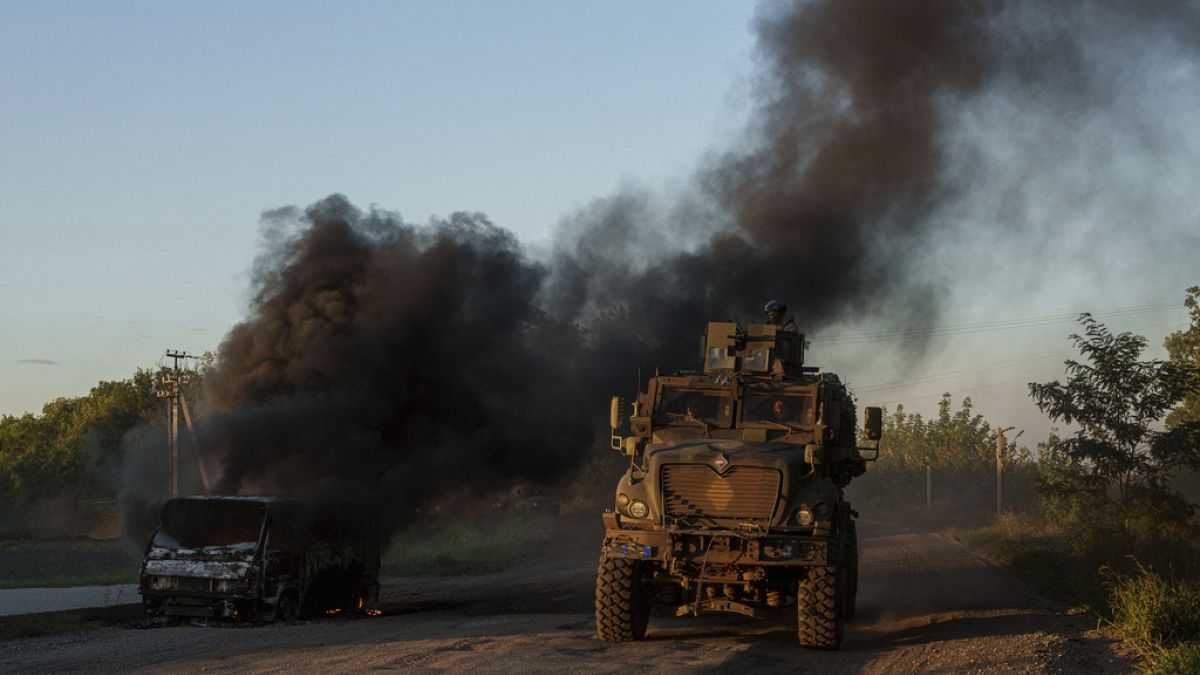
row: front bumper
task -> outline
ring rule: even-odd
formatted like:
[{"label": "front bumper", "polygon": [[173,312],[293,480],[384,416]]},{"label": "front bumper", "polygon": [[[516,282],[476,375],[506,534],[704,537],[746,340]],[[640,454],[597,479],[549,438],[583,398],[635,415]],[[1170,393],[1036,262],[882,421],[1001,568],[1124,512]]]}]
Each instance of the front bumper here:
[{"label": "front bumper", "polygon": [[210,596],[179,594],[143,593],[143,606],[147,616],[235,619],[245,616],[254,608],[256,603],[254,597]]},{"label": "front bumper", "polygon": [[[258,605],[260,601],[256,588],[239,584],[227,589],[213,590],[218,580],[192,578],[171,580],[180,582],[169,588],[152,588],[149,580],[143,577],[139,590],[143,600],[143,606],[147,616],[165,616],[234,619],[244,615]],[[210,590],[201,589],[206,584]]]},{"label": "front bumper", "polygon": [[606,531],[602,552],[604,558],[662,561],[668,563],[674,561],[709,564],[749,566],[807,567],[824,566],[832,563],[830,541],[827,537],[768,532],[751,534],[720,530],[703,531],[699,530],[636,529],[626,526],[615,514],[606,513],[604,517]]}]

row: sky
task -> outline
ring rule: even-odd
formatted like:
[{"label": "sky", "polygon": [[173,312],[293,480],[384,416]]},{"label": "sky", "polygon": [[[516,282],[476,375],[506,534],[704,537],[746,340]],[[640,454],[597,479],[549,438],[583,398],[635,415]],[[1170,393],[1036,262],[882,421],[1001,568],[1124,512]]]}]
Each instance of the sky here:
[{"label": "sky", "polygon": [[376,203],[416,221],[461,210],[480,211],[527,242],[547,241],[561,214],[626,182],[666,185],[685,172],[705,148],[737,126],[744,111],[737,98],[750,72],[752,2],[611,3],[361,2],[332,6],[325,3],[0,2],[0,289],[0,415],[36,412],[53,397],[82,395],[100,379],[126,378],[136,367],[154,365],[166,348],[209,351],[244,313],[248,271],[257,250],[260,213],[286,204],[307,204],[337,191],[364,205]]},{"label": "sky", "polygon": [[[337,191],[363,206],[377,204],[415,222],[460,210],[484,212],[535,250],[548,245],[561,218],[629,185],[667,194],[687,181],[704,155],[735,145],[748,116],[755,63],[754,3],[745,1],[563,3],[559,2],[201,3],[0,2],[0,397],[0,414],[35,412],[54,397],[82,395],[99,380],[120,378],[159,361],[165,348],[213,351],[229,328],[246,314],[248,273],[258,248],[260,213],[286,204],[306,205]],[[1036,442],[1050,427],[1025,396],[1025,382],[1060,377],[1076,314],[1091,310],[1115,329],[1146,334],[1157,357],[1164,334],[1185,327],[1184,288],[1200,282],[1194,262],[1200,249],[1196,156],[1200,155],[1200,74],[1186,44],[1100,12],[1039,18],[1040,4],[1014,0],[1012,13],[994,16],[1000,36],[1064,22],[1077,36],[1082,75],[1102,73],[1075,101],[1053,77],[1023,81],[1021,65],[1000,61],[1000,76],[972,100],[950,104],[944,135],[948,174],[970,177],[935,213],[941,235],[914,264],[944,293],[948,309],[927,336],[897,334],[863,316],[813,333],[812,361],[844,375],[862,403],[931,412],[944,391],[973,398],[977,411],[1003,426],[1018,425]],[[921,350],[891,349],[916,337]]]}]

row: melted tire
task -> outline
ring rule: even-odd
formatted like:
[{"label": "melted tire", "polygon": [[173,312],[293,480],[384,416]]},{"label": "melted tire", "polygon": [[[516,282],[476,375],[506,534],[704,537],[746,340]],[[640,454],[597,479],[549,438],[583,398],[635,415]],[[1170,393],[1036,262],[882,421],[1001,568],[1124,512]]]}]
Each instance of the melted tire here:
[{"label": "melted tire", "polygon": [[649,621],[650,607],[649,599],[642,589],[643,564],[639,562],[621,559],[602,559],[597,573],[596,584],[595,618],[597,635],[600,640],[608,642],[626,642],[644,639]]},{"label": "melted tire", "polygon": [[797,603],[798,620],[797,631],[801,646],[814,649],[837,650],[843,640],[847,589],[847,574],[843,567],[811,567],[808,577],[798,582]]},{"label": "melted tire", "polygon": [[279,597],[275,605],[265,605],[260,611],[259,615],[262,621],[270,623],[289,623],[299,619],[299,604],[294,591],[287,591]]}]

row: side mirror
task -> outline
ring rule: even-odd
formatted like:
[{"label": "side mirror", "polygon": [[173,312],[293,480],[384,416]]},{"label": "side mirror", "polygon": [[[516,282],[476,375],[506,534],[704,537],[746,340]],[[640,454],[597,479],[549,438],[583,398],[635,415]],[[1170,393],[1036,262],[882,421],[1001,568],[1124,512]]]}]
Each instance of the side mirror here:
[{"label": "side mirror", "polygon": [[879,407],[866,407],[864,411],[864,436],[867,441],[880,441],[882,433],[882,409]]},{"label": "side mirror", "polygon": [[615,396],[611,398],[610,413],[610,426],[613,431],[617,430],[622,426],[624,419],[624,400],[620,397]]}]

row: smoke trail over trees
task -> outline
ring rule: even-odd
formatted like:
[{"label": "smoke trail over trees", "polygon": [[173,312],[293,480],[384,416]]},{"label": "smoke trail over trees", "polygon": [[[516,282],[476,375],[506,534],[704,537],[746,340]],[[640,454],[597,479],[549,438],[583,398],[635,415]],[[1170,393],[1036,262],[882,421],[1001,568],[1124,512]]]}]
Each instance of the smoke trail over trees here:
[{"label": "smoke trail over trees", "polygon": [[478,215],[462,214],[416,227],[380,210],[362,212],[337,195],[307,208],[276,210],[265,217],[267,248],[257,263],[251,316],[224,339],[210,384],[205,441],[222,458],[222,490],[286,491],[317,486],[398,496],[409,507],[455,486],[486,487],[517,477],[552,478],[571,466],[592,446],[604,394],[627,389],[636,366],[689,366],[705,319],[752,311],[771,296],[785,297],[811,323],[867,301],[861,291],[900,273],[874,246],[885,238],[893,248],[918,235],[937,186],[935,97],[969,90],[979,80],[959,2],[889,6],[890,21],[879,21],[871,2],[838,2],[769,9],[758,23],[763,68],[750,147],[718,158],[700,172],[695,210],[674,209],[671,224],[641,220],[637,200],[619,195],[567,220],[549,262],[529,261],[516,239]]},{"label": "smoke trail over trees", "polygon": [[[688,194],[675,202],[629,191],[606,197],[563,219],[549,256],[534,261],[514,237],[479,214],[458,214],[418,226],[380,209],[361,211],[341,196],[265,214],[265,249],[256,264],[250,315],[225,338],[210,383],[203,442],[221,458],[225,491],[294,491],[320,488],[388,495],[397,523],[406,510],[457,487],[485,489],[518,479],[551,480],[572,468],[596,441],[605,395],[629,391],[635,369],[691,367],[704,320],[752,315],[769,297],[787,300],[806,331],[855,313],[872,313],[906,329],[935,321],[945,296],[940,275],[919,269],[931,249],[962,242],[952,211],[980,197],[971,182],[983,175],[957,115],[999,92],[1039,90],[1061,76],[1080,54],[1061,45],[1063,31],[1041,30],[1036,5],[942,1],[895,3],[841,0],[763,6],[756,23],[758,54],[753,111],[743,140],[700,164]],[[1054,72],[1044,76],[1029,64],[1037,53]],[[1169,23],[1169,12],[1148,20]]]},{"label": "smoke trail over trees", "polygon": [[[882,283],[908,284],[906,249],[922,241],[928,221],[924,215],[939,195],[938,100],[972,91],[981,78],[972,45],[977,42],[971,4],[952,2],[886,4],[856,1],[766,6],[757,24],[761,70],[755,88],[757,104],[743,149],[730,151],[699,169],[695,199],[657,219],[623,199],[602,200],[568,222],[559,240],[550,306],[561,315],[576,319],[580,312],[620,304],[636,316],[655,321],[667,351],[702,317],[743,314],[772,296],[786,298],[808,326],[869,304]],[[696,243],[683,249],[643,246],[655,238]],[[929,321],[932,307],[894,317],[901,321]]]}]

